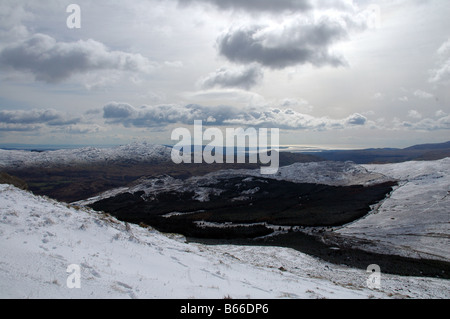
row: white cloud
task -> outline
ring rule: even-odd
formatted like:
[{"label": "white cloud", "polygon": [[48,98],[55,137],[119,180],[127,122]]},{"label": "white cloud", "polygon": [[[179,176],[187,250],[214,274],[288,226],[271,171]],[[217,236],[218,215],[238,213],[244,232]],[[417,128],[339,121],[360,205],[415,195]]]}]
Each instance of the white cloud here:
[{"label": "white cloud", "polygon": [[435,116],[438,117],[444,117],[448,115],[448,113],[447,113],[442,110],[438,110],[437,112],[436,110]]},{"label": "white cloud", "polygon": [[104,127],[97,124],[77,124],[75,125],[70,125],[66,127],[63,128],[63,131],[68,134],[93,134],[107,131],[108,130]]},{"label": "white cloud", "polygon": [[304,99],[290,98],[284,98],[278,103],[278,107],[286,109],[287,108],[292,108],[302,113],[309,113],[313,111],[314,107],[308,101]]},{"label": "white cloud", "polygon": [[440,113],[441,116],[436,119],[428,118],[424,118],[421,114],[416,111],[410,111],[409,116],[418,121],[414,122],[406,121],[401,121],[397,119],[394,119],[393,124],[393,129],[402,130],[406,129],[412,131],[435,131],[450,130],[450,116],[443,113]]},{"label": "white cloud", "polygon": [[338,54],[331,52],[331,46],[348,37],[347,26],[337,21],[325,17],[319,20],[311,22],[300,19],[288,20],[281,24],[275,26],[253,25],[230,29],[218,39],[218,45],[219,53],[230,61],[243,64],[252,63],[257,63],[273,69],[282,69],[291,66],[306,64],[321,66],[329,65],[334,67],[347,65],[346,60]]},{"label": "white cloud", "polygon": [[21,125],[26,125],[45,124],[51,126],[60,126],[74,124],[79,123],[82,119],[79,117],[73,117],[61,112],[51,109],[41,110],[36,109],[32,110],[4,110],[0,111],[0,123],[6,124]]},{"label": "white cloud", "polygon": [[437,51],[438,60],[437,63],[437,68],[431,70],[430,74],[429,82],[434,83],[447,83],[450,79],[450,38],[445,43],[444,42]]},{"label": "white cloud", "polygon": [[384,100],[385,96],[383,93],[379,92],[375,93],[374,94],[372,97],[373,100],[377,100],[379,101]]},{"label": "white cloud", "polygon": [[226,67],[223,67],[210,74],[206,77],[200,80],[200,86],[204,89],[208,89],[216,87],[227,88],[239,88],[243,89],[248,90],[260,83],[263,77],[263,73],[261,69],[258,65],[255,64],[243,67],[231,69]]},{"label": "white cloud", "polygon": [[359,126],[364,126],[367,122],[367,118],[360,114],[355,113],[343,119],[332,119],[324,117],[319,118],[309,115],[303,114],[288,108],[284,109],[264,107],[258,107],[240,108],[229,106],[220,106],[214,107],[191,104],[186,106],[175,105],[143,106],[139,108],[134,107],[126,103],[111,102],[103,108],[104,113],[103,116],[107,123],[112,124],[121,124],[126,127],[162,127],[166,125],[178,123],[188,125],[193,124],[194,120],[201,120],[205,123],[210,123],[218,126],[233,125],[258,126],[275,127],[284,129],[301,130],[319,130],[342,129]]},{"label": "white cloud", "polygon": [[120,51],[111,51],[106,46],[99,42],[94,40],[81,40],[74,42],[59,42],[55,39],[45,34],[35,34],[29,38],[16,44],[9,45],[0,52],[0,63],[3,67],[19,71],[29,72],[35,76],[36,80],[51,83],[57,83],[68,79],[74,75],[81,74],[87,74],[103,70],[137,72],[148,72],[156,66],[146,58],[139,54],[133,54]]},{"label": "white cloud", "polygon": [[422,118],[422,114],[419,112],[415,110],[410,110],[408,113],[408,117],[416,119],[420,119]]},{"label": "white cloud", "polygon": [[178,0],[180,4],[185,5],[189,3],[201,3],[210,4],[216,6],[221,9],[226,9],[245,10],[251,12],[275,12],[277,13],[283,11],[308,11],[312,9],[312,4],[310,0],[279,0],[275,1],[269,0],[244,0],[246,1],[238,0]]},{"label": "white cloud", "polygon": [[426,99],[430,99],[434,97],[433,95],[427,92],[421,90],[417,90],[414,92],[414,96],[418,97],[419,98]]}]

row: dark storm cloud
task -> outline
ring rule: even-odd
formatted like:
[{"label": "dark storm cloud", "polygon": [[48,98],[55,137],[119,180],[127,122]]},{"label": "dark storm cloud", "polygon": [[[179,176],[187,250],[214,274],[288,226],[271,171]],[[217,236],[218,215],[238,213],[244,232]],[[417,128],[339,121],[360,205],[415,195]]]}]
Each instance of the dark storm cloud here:
[{"label": "dark storm cloud", "polygon": [[281,69],[290,66],[308,63],[317,66],[331,65],[336,67],[346,65],[346,61],[340,56],[331,52],[331,46],[339,41],[348,38],[348,31],[345,24],[325,18],[315,23],[307,23],[300,21],[293,21],[287,24],[278,26],[276,28],[261,26],[242,27],[237,29],[230,30],[218,39],[218,47],[219,53],[230,61],[237,63],[257,63],[275,69]]},{"label": "dark storm cloud", "polygon": [[53,38],[47,35],[41,34],[36,34],[17,44],[9,45],[0,52],[0,66],[19,71],[31,72],[37,80],[52,83],[60,82],[69,78],[73,75],[94,72],[100,70],[115,70],[137,72],[148,70],[152,65],[147,59],[140,55],[108,50],[102,43],[92,40],[72,42],[58,42]]},{"label": "dark storm cloud", "polygon": [[200,87],[207,89],[216,87],[227,88],[239,88],[243,89],[248,90],[255,86],[261,81],[263,77],[263,73],[261,69],[258,65],[251,65],[243,68],[235,69],[221,68],[212,73],[205,78],[200,81]]}]

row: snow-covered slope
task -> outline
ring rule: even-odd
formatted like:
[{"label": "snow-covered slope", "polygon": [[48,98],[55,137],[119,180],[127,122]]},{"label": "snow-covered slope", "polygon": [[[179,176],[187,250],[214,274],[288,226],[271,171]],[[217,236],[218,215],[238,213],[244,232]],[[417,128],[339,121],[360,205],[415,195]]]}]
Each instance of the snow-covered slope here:
[{"label": "snow-covered slope", "polygon": [[53,151],[37,152],[10,150],[4,150],[0,149],[0,168],[8,168],[41,167],[46,167],[56,165],[73,165],[97,162],[104,162],[125,161],[129,160],[138,161],[149,161],[153,160],[170,161],[171,148],[164,146],[145,143],[134,143],[122,146],[107,148],[99,148],[89,147],[77,149],[65,149]]},{"label": "snow-covered slope", "polygon": [[[360,298],[375,297],[379,298],[402,297],[425,298],[448,298],[447,281],[438,279],[403,277],[382,275],[381,290],[371,290],[366,286],[367,274],[363,271],[327,264],[291,249],[230,246],[206,246],[198,244],[187,244],[182,236],[164,235],[154,230],[120,222],[111,217],[82,208],[72,207],[28,193],[7,185],[0,185],[0,298],[221,298],[225,297],[240,298]],[[81,270],[80,289],[69,289],[66,283],[69,275],[66,271],[70,264],[79,265]]]},{"label": "snow-covered slope", "polygon": [[418,258],[432,258],[450,261],[450,158],[434,161],[409,162],[396,164],[374,165],[364,165],[369,171],[382,174],[399,180],[400,184],[386,200],[367,217],[345,227],[336,232],[344,236],[373,241],[376,245],[367,246],[366,249],[388,252]]},{"label": "snow-covered slope", "polygon": [[[334,186],[367,185],[380,183],[393,179],[377,172],[373,172],[368,170],[362,166],[351,162],[341,162],[325,161],[323,162],[295,163],[289,166],[281,167],[276,175],[266,177],[281,180],[291,181],[298,183],[309,183],[322,184]],[[261,176],[258,170],[253,170],[248,174],[259,176]]]},{"label": "snow-covered slope", "polygon": [[148,195],[153,193],[157,193],[163,191],[170,191],[181,192],[192,190],[196,192],[196,198],[201,201],[208,199],[208,195],[216,193],[217,189],[212,186],[220,180],[235,177],[240,177],[244,179],[253,178],[264,178],[288,181],[296,183],[304,183],[321,184],[333,186],[370,185],[394,180],[392,178],[376,172],[371,172],[362,166],[351,162],[312,162],[308,163],[297,163],[284,167],[280,167],[278,173],[274,175],[262,175],[259,169],[232,169],[219,171],[210,173],[204,176],[194,176],[186,180],[173,178],[169,176],[163,176],[152,178],[143,178],[135,182],[131,186],[109,190],[103,193],[88,199],[77,202],[76,204],[83,205],[88,205],[100,200],[118,195],[125,192],[133,193],[143,191]]}]

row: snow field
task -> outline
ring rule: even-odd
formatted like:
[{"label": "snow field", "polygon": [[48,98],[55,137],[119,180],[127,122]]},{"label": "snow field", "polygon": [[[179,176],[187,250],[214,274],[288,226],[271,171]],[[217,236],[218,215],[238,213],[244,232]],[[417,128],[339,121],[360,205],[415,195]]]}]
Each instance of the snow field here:
[{"label": "snow field", "polygon": [[[182,236],[160,233],[154,230],[120,222],[111,217],[83,208],[73,207],[25,192],[8,185],[0,185],[0,298],[211,298],[329,298],[443,298],[448,297],[447,281],[427,278],[411,278],[382,275],[382,290],[370,290],[365,283],[367,275],[364,271],[328,264],[293,250],[275,247],[209,246],[198,244],[187,244]],[[69,275],[66,270],[69,264],[78,264],[81,269],[81,289],[67,289],[66,281]]]}]

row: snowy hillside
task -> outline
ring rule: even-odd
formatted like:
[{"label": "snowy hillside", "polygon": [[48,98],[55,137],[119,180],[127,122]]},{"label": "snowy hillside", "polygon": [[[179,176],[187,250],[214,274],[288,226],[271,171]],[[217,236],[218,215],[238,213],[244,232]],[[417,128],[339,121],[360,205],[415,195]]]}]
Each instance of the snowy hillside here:
[{"label": "snowy hillside", "polygon": [[47,167],[57,165],[73,165],[90,163],[95,162],[104,162],[125,161],[129,160],[138,161],[148,161],[155,160],[166,161],[170,160],[171,148],[164,146],[145,143],[134,143],[132,144],[109,148],[99,148],[89,147],[77,149],[65,149],[53,151],[36,152],[13,150],[4,150],[0,149],[0,168],[23,168],[32,166]]},{"label": "snowy hillside", "polygon": [[[369,298],[411,297],[416,298],[448,298],[447,281],[438,279],[403,277],[382,275],[381,290],[371,290],[366,285],[367,275],[365,271],[327,264],[291,249],[230,246],[206,246],[199,244],[187,244],[182,236],[164,235],[156,231],[120,222],[111,217],[77,207],[70,207],[48,199],[36,196],[8,185],[0,185],[0,298],[225,298]],[[81,267],[80,289],[69,289],[65,283],[69,275],[66,271],[71,263]]]},{"label": "snowy hillside", "polygon": [[[363,167],[352,162],[340,162],[326,161],[324,162],[297,163],[287,166],[281,167],[276,175],[266,177],[281,180],[291,181],[298,183],[309,183],[322,184],[334,186],[367,185],[370,185],[384,182],[392,179],[388,175],[384,175],[377,172],[370,171]],[[256,176],[261,176],[257,170],[248,171],[248,174]]]},{"label": "snowy hillside", "polygon": [[393,180],[392,178],[376,172],[370,172],[362,166],[349,162],[311,162],[309,163],[297,163],[284,167],[280,167],[278,173],[274,175],[262,175],[259,169],[232,169],[215,172],[210,173],[204,176],[194,176],[186,180],[178,179],[168,176],[162,176],[155,178],[143,178],[135,182],[130,186],[109,190],[101,194],[88,199],[77,202],[77,204],[84,205],[88,205],[105,198],[111,197],[121,193],[128,192],[133,193],[141,191],[145,192],[147,195],[164,191],[172,191],[181,192],[189,190],[195,190],[198,200],[206,200],[209,194],[215,194],[218,190],[210,185],[217,184],[217,180],[235,177],[242,177],[243,179],[256,178],[265,178],[298,183],[304,183],[321,184],[333,186],[370,185]]},{"label": "snowy hillside", "polygon": [[384,251],[417,258],[423,258],[438,259],[446,261],[450,261],[450,157],[442,160],[435,161],[410,162],[395,164],[373,165],[364,165],[369,171],[382,174],[399,180],[400,184],[388,198],[367,217],[341,229],[336,233],[350,237],[373,241],[378,245],[365,247],[364,249]]}]

